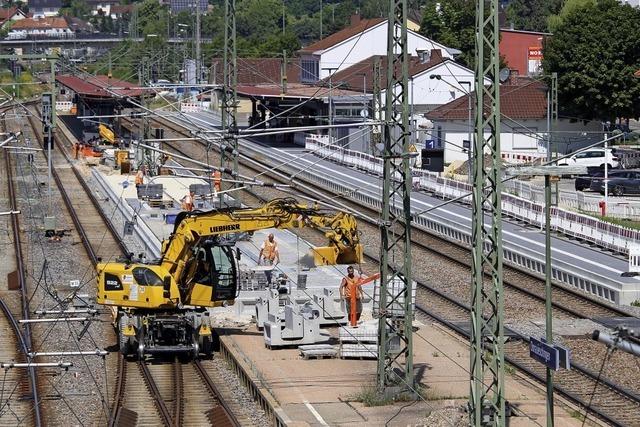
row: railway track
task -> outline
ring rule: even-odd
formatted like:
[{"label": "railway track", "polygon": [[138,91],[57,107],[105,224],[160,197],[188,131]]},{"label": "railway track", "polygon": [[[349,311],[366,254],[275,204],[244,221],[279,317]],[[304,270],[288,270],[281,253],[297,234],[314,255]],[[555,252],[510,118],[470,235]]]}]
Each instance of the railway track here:
[{"label": "railway track", "polygon": [[[614,425],[640,425],[640,396],[606,380],[582,366],[574,364],[573,369],[556,375],[556,391],[586,410],[589,414]],[[461,302],[425,283],[419,283],[416,308],[421,313],[449,327],[466,338],[469,337],[468,327],[459,319],[469,319],[470,308]],[[554,308],[575,317],[587,319],[595,317],[628,317],[627,312],[604,302],[586,296],[562,286],[554,285]],[[418,230],[414,235],[413,243],[424,250],[437,253],[452,262],[469,267],[470,252],[454,242]],[[546,371],[530,359],[527,338],[511,332],[512,340],[505,347],[505,361],[544,384]],[[509,298],[527,297],[543,303],[544,297],[540,279],[523,271],[505,266],[505,291],[510,293]],[[266,162],[257,160],[259,156],[241,155],[242,165],[247,168],[262,173],[273,165]],[[266,175],[275,181],[288,184],[288,176],[272,171]],[[157,122],[184,137],[191,135],[173,125],[168,125],[165,121]],[[168,144],[172,150],[179,151],[185,156],[199,159],[198,155]],[[369,257],[377,263],[377,254],[367,253]],[[313,198],[319,196],[314,190]],[[370,207],[363,207],[370,212]]]},{"label": "railway track", "polygon": [[[198,406],[205,418],[194,417],[201,422],[207,418],[212,426],[236,426],[240,425],[238,420],[219,391],[216,380],[210,376],[201,361],[192,361],[184,366],[176,359],[172,364],[151,364],[145,361],[131,362],[119,354],[114,401],[109,421],[109,426],[128,425],[203,425],[197,421],[193,424],[192,414],[198,414]],[[126,246],[111,222],[101,209],[98,201],[86,183],[81,172],[72,162],[68,151],[71,143],[61,131],[55,138],[56,150],[52,150],[52,175],[88,256],[94,266],[101,259],[112,259],[117,255],[127,255]],[[38,129],[38,125],[33,116],[29,114],[29,122],[39,143],[43,147],[43,140]],[[198,403],[199,399],[190,399],[187,404],[182,396],[202,396],[207,394],[211,397]],[[199,376],[201,385],[192,381],[190,376],[185,382],[182,375],[191,375],[195,372]],[[155,402],[155,409],[148,407],[151,401]],[[189,405],[186,411],[184,405]],[[137,365],[132,369],[131,364]]]},{"label": "railway track", "polygon": [[[31,349],[31,333],[29,325],[25,325],[24,331],[20,326],[13,310],[21,311],[22,319],[29,319],[28,293],[26,287],[26,281],[20,234],[19,220],[16,215],[10,215],[11,231],[17,278],[19,287],[18,295],[10,294],[16,291],[7,291],[4,295],[0,295],[0,310],[2,314],[0,318],[0,361],[23,363],[27,361],[27,354]],[[13,426],[19,424],[42,426],[42,421],[38,384],[35,367],[8,369],[0,379],[0,426]],[[3,149],[4,165],[6,171],[8,210],[16,211],[18,207],[13,179],[12,166],[9,153]],[[13,307],[9,300],[19,307]]]},{"label": "railway track", "polygon": [[[91,263],[95,266],[99,260],[112,260],[115,256],[127,254],[127,249],[110,220],[101,209],[98,201],[86,183],[80,171],[72,162],[68,150],[70,146],[64,137],[56,134],[54,138],[55,142],[55,149],[51,150],[52,160],[52,175],[65,205]],[[29,114],[28,119],[34,134],[46,156],[47,152],[43,139],[34,115]],[[34,110],[39,117],[39,112],[35,108]]]},{"label": "railway track", "polygon": [[177,358],[171,360],[135,361],[119,357],[122,366],[116,387],[118,399],[109,426],[139,425],[198,426],[234,427],[251,424],[244,418],[237,418],[234,414],[239,412],[239,408],[233,408],[227,404],[220,391],[221,381],[216,381],[209,374],[208,361],[196,360],[184,362]]},{"label": "railway track", "polygon": [[[628,312],[604,301],[593,298],[581,292],[553,283],[553,307],[577,318],[589,319],[593,318],[622,317],[629,317]],[[442,257],[459,265],[470,268],[471,262],[471,254],[469,249],[457,242],[453,242],[436,235],[414,228],[412,235],[412,243],[420,248]],[[504,272],[504,284],[508,291],[517,292],[514,296],[531,298],[543,304],[545,300],[544,291],[544,281],[528,272],[509,266],[505,265]],[[260,156],[241,155],[243,166],[257,173],[261,173],[274,166],[264,161],[258,160]],[[366,215],[374,218],[380,213],[368,206],[357,204],[343,196],[338,198],[353,209],[364,210]],[[283,173],[271,171],[265,174],[275,181],[284,184],[289,184],[289,176]],[[192,137],[189,133],[163,120],[155,122],[159,125],[164,126],[184,137]],[[179,148],[174,145],[166,144],[174,151],[186,157],[191,157],[195,154],[185,151],[186,143]],[[326,192],[324,197],[335,199],[336,195]],[[319,193],[313,194],[306,193],[307,196],[317,197]],[[297,190],[304,194],[305,190]],[[372,223],[376,228],[378,224]]]}]

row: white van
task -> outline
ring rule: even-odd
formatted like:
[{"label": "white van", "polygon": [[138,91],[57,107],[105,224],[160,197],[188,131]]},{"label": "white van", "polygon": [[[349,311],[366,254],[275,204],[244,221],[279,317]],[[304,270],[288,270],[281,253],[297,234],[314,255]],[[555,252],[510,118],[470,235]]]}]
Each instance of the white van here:
[{"label": "white van", "polygon": [[558,161],[558,166],[568,166],[577,165],[591,167],[599,167],[604,168],[606,162],[609,168],[616,168],[619,164],[619,159],[613,155],[612,149],[608,148],[606,150],[606,161],[605,158],[605,148],[593,148],[581,152],[567,158]]}]

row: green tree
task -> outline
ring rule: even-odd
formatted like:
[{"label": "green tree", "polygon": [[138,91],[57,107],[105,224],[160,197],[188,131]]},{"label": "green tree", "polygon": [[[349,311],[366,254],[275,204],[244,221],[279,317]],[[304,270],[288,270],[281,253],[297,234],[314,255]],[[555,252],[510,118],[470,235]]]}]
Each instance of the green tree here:
[{"label": "green tree", "polygon": [[282,0],[243,0],[237,4],[236,18],[237,34],[242,37],[255,39],[259,43],[263,41],[269,36],[276,33],[278,31],[282,32]]},{"label": "green tree", "polygon": [[562,4],[561,0],[512,0],[506,8],[506,14],[510,23],[513,24],[515,29],[521,30],[545,32],[549,31],[548,24],[548,17],[559,12]]},{"label": "green tree", "polygon": [[90,14],[90,9],[85,0],[66,0],[62,2],[62,7],[59,11],[59,16],[69,16],[83,18]]},{"label": "green tree", "polygon": [[601,0],[596,4],[586,5],[565,14],[555,31],[553,37],[547,40],[544,50],[543,66],[546,73],[557,72],[559,105],[565,114],[585,119],[608,120],[613,122],[617,117],[634,118],[640,114],[640,79],[634,78],[633,73],[640,68],[640,50],[637,43],[640,38],[640,10],[613,0]]},{"label": "green tree", "polygon": [[475,2],[471,0],[428,0],[424,9],[423,19],[421,24],[420,33],[446,46],[461,50],[463,54],[459,57],[460,62],[471,68],[473,67],[475,47]]},{"label": "green tree", "polygon": [[578,10],[588,6],[595,6],[596,0],[566,0],[557,14],[550,15],[548,18],[548,27],[551,32],[554,32],[560,25],[565,17]]}]

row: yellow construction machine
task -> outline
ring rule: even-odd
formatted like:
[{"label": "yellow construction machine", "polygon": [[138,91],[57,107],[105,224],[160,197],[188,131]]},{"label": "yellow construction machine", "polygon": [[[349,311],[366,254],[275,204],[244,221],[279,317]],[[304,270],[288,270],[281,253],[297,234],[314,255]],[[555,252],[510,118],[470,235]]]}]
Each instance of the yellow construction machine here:
[{"label": "yellow construction machine", "polygon": [[328,246],[312,248],[312,254],[316,265],[361,263],[363,250],[359,240],[356,221],[352,215],[342,212],[329,212],[297,203],[295,199],[288,198],[273,200],[258,208],[230,208],[208,211],[181,212],[176,219],[173,233],[162,244],[161,258],[157,262],[135,263],[130,260],[97,264],[97,302],[114,308],[121,350],[125,354],[136,353],[141,357],[147,353],[187,352],[197,357],[201,353],[210,354],[212,350],[212,334],[208,308],[233,304],[237,294],[239,253],[234,253],[235,235],[271,228],[286,229],[309,227],[322,230],[329,241]]},{"label": "yellow construction machine", "polygon": [[112,145],[116,145],[116,136],[114,132],[109,126],[102,123],[100,123],[98,127],[98,129],[99,135],[102,141]]}]

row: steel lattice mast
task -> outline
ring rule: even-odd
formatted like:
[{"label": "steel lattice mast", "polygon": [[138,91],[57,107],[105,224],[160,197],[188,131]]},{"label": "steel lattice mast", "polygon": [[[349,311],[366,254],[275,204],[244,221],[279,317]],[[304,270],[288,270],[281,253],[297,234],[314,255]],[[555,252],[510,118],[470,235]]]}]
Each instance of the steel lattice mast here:
[{"label": "steel lattice mast", "polygon": [[[236,66],[237,60],[236,37],[236,11],[235,0],[225,0],[225,20],[223,67],[222,109],[221,113],[223,134],[223,139],[221,149],[221,166],[223,169],[223,178],[237,175],[238,171],[238,146],[236,117],[237,99],[236,87],[237,81],[237,75]],[[234,183],[230,187],[235,187]],[[234,197],[238,197],[237,193]]]},{"label": "steel lattice mast", "polygon": [[[475,127],[473,181],[472,222],[473,266],[471,326],[471,361],[470,424],[474,426],[486,425],[505,426],[504,366],[504,348],[503,329],[504,299],[502,275],[502,257],[501,178],[500,169],[501,165],[500,146],[499,49],[498,0],[479,0],[476,4],[475,100]],[[491,283],[484,287],[484,269],[491,275]],[[490,156],[490,165],[485,167],[485,155]],[[485,86],[485,77],[490,78],[490,84]],[[485,222],[485,209],[487,214],[488,226]]]},{"label": "steel lattice mast", "polygon": [[[411,242],[410,238],[411,220],[410,204],[411,178],[408,154],[409,139],[408,93],[407,0],[390,0],[387,53],[387,80],[385,113],[383,158],[384,162],[380,261],[381,281],[379,301],[379,351],[377,377],[378,390],[383,393],[398,388],[412,390],[414,386],[414,376],[412,348],[412,326],[413,312],[411,302]],[[395,202],[402,202],[401,209],[394,206]]]}]

